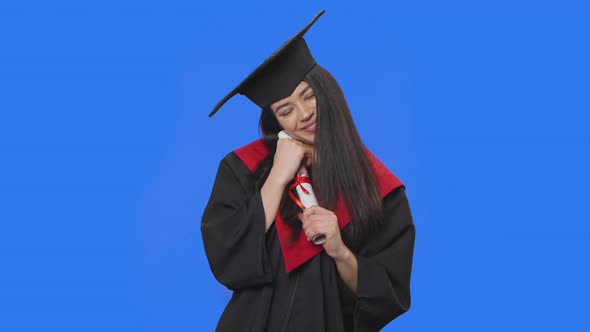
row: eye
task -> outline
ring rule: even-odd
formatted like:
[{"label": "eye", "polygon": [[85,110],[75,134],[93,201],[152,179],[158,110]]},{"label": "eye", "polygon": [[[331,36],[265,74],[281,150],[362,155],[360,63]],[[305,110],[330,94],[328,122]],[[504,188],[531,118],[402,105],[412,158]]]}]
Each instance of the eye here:
[{"label": "eye", "polygon": [[315,97],[316,96],[312,93],[304,97],[305,100],[309,100]]},{"label": "eye", "polygon": [[282,116],[286,116],[290,114],[293,110],[293,108],[287,110],[286,111],[281,113],[280,115]]}]

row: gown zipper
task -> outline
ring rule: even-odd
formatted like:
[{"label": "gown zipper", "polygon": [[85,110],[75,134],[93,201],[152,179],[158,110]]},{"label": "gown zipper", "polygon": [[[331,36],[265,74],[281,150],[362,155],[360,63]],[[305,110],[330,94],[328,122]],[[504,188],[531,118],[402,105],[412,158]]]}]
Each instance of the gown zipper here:
[{"label": "gown zipper", "polygon": [[290,300],[286,316],[284,321],[283,326],[281,331],[284,332],[286,331],[290,317],[291,315],[294,302],[294,299],[297,287],[300,274],[298,273],[297,273],[293,288],[291,294]]}]

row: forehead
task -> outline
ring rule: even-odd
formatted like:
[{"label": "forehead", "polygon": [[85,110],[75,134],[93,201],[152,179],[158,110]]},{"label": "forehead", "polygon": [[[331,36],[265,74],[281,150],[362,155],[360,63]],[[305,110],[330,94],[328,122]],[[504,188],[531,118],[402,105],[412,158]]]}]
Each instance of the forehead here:
[{"label": "forehead", "polygon": [[305,81],[301,81],[293,91],[290,96],[288,96],[275,102],[271,104],[271,108],[273,109],[278,106],[284,103],[289,102],[292,98],[296,98],[300,96],[301,92],[308,88],[309,84]]}]

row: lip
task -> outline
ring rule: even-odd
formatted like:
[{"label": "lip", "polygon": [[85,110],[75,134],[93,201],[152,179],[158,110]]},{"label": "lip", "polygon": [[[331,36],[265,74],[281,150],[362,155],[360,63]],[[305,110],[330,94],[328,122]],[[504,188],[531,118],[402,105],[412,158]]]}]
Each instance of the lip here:
[{"label": "lip", "polygon": [[316,123],[315,122],[302,128],[302,130],[310,132],[314,132],[316,127]]}]

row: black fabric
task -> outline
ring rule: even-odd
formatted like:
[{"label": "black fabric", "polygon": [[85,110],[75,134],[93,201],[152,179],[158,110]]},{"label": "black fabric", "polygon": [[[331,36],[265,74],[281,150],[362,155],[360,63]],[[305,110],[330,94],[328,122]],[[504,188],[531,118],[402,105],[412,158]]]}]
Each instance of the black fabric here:
[{"label": "black fabric", "polygon": [[272,59],[272,63],[258,73],[245,84],[239,92],[247,97],[262,109],[281,99],[289,96],[297,86],[313,68],[317,64],[312,56],[306,42],[303,38],[299,38],[290,43],[284,52]]},{"label": "black fabric", "polygon": [[[285,273],[285,267],[274,225],[265,233],[265,216],[260,193],[255,184],[255,179],[248,169],[234,153],[230,153],[221,161],[211,196],[203,215],[201,226],[204,246],[212,272],[218,281],[234,292],[219,321],[216,331],[356,331],[378,331],[396,317],[408,310],[410,305],[410,281],[415,231],[404,187],[398,187],[384,198],[384,223],[358,250],[353,251],[358,261],[358,279],[356,296],[342,281],[332,258],[323,252],[289,274]],[[349,225],[342,232],[343,241],[350,248],[357,247],[352,241]]]}]

